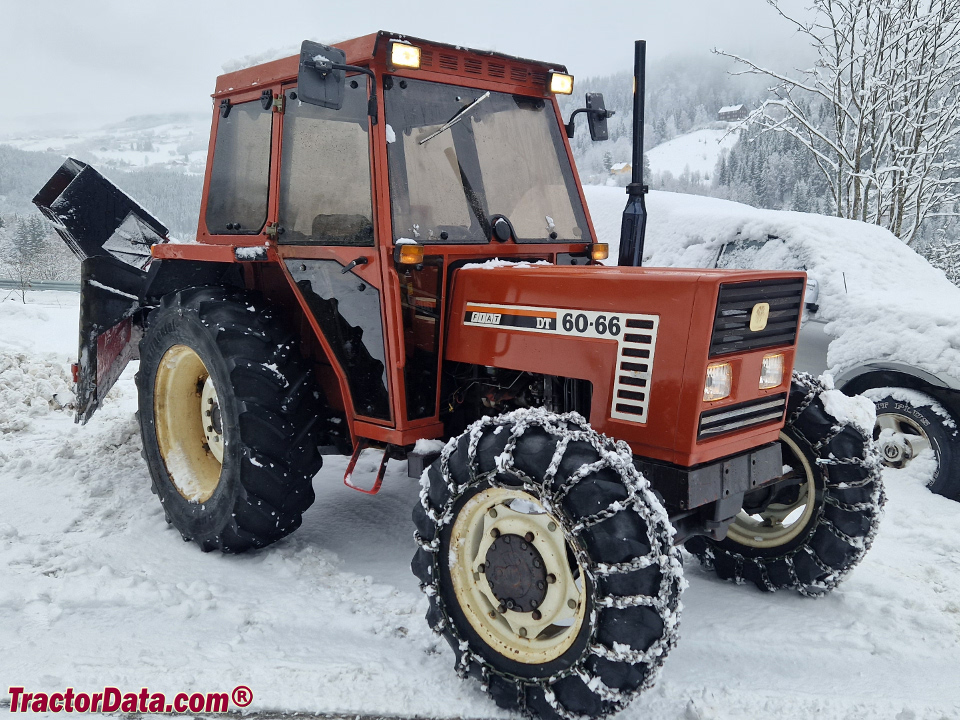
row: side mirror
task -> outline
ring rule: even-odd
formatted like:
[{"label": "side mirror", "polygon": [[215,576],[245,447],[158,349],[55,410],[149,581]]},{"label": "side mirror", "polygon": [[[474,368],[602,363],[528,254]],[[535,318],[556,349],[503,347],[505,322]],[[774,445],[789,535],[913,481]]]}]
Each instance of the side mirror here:
[{"label": "side mirror", "polygon": [[565,126],[567,137],[573,139],[575,131],[575,117],[581,113],[587,113],[591,139],[595,141],[603,141],[608,139],[607,119],[615,114],[615,111],[606,110],[602,93],[586,93],[586,107],[574,110],[571,114],[568,122]]},{"label": "side mirror", "polygon": [[607,120],[613,113],[608,114],[606,110],[602,93],[586,93],[586,103],[589,130],[592,141],[604,141],[608,140],[608,133]]},{"label": "side mirror", "polygon": [[345,72],[337,67],[345,65],[346,55],[342,50],[310,41],[304,41],[301,47],[297,86],[297,94],[300,101],[310,104],[337,110],[341,109],[343,102],[345,78]]}]

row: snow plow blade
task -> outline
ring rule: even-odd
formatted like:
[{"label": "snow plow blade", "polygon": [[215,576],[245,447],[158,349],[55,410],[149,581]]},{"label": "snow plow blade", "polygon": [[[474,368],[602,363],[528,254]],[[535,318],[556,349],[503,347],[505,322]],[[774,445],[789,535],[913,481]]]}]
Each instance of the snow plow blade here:
[{"label": "snow plow blade", "polygon": [[93,168],[69,157],[32,200],[43,214],[54,223],[58,234],[81,261],[81,297],[76,421],[85,423],[90,419],[129,361],[138,357],[138,343],[142,333],[143,299],[148,277],[152,245],[167,242],[167,228]]}]

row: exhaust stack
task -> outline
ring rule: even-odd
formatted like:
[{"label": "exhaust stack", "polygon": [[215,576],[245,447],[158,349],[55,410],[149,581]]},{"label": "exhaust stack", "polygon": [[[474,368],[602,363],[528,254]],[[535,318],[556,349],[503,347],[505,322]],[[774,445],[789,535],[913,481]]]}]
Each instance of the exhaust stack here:
[{"label": "exhaust stack", "polygon": [[627,185],[628,200],[622,218],[618,266],[642,266],[642,261],[647,214],[644,197],[649,188],[643,184],[643,151],[645,104],[645,71],[646,41],[637,40],[635,46],[633,112],[633,143],[631,183]]}]

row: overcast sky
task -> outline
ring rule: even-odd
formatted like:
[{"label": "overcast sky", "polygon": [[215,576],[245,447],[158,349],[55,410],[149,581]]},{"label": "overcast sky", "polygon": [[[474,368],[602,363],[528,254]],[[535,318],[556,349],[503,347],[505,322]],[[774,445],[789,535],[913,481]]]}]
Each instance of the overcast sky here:
[{"label": "overcast sky", "polygon": [[[0,107],[0,134],[49,127],[82,129],[140,114],[176,111],[209,111],[209,96],[224,65],[236,58],[297,44],[307,37],[330,43],[383,29],[445,42],[566,64],[573,74],[581,77],[614,72],[632,67],[632,40],[646,38],[651,61],[675,54],[697,54],[707,63],[718,61],[708,53],[713,46],[787,65],[802,51],[802,42],[763,0],[729,0],[533,2],[529,0],[435,1],[231,0],[227,3],[205,0],[0,0],[0,83],[8,95]],[[785,0],[790,7],[803,7],[803,0]]]}]

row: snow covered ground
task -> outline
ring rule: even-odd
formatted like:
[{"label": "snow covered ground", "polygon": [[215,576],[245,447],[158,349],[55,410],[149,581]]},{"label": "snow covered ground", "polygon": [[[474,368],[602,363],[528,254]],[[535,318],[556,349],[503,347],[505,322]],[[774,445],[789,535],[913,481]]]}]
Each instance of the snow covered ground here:
[{"label": "snow covered ground", "polygon": [[658,145],[647,152],[651,170],[656,173],[670,172],[674,177],[679,177],[686,169],[691,173],[699,172],[701,176],[712,176],[722,151],[731,149],[736,143],[739,137],[739,132],[729,130],[736,124],[716,123],[712,126],[681,135]]},{"label": "snow covered ground", "polygon": [[[475,684],[458,680],[451,650],[430,633],[423,618],[426,605],[407,566],[414,550],[410,512],[419,488],[400,462],[392,464],[380,496],[366,497],[342,486],[344,459],[331,459],[314,481],[318,497],[297,533],[267,550],[236,557],[202,553],[166,525],[141,459],[132,368],[127,370],[94,420],[81,428],[54,398],[69,399],[69,364],[76,354],[77,296],[69,293],[30,293],[26,305],[0,295],[0,643],[0,699],[9,686],[22,685],[33,691],[95,691],[107,685],[168,693],[225,690],[244,683],[255,692],[251,710],[431,717],[505,717]],[[838,591],[819,601],[787,593],[771,595],[719,581],[688,558],[680,644],[668,660],[659,684],[619,717],[697,720],[784,718],[935,720],[960,717],[960,506],[925,490],[930,464],[917,461],[909,471],[887,471],[889,506],[872,552]]]}]

